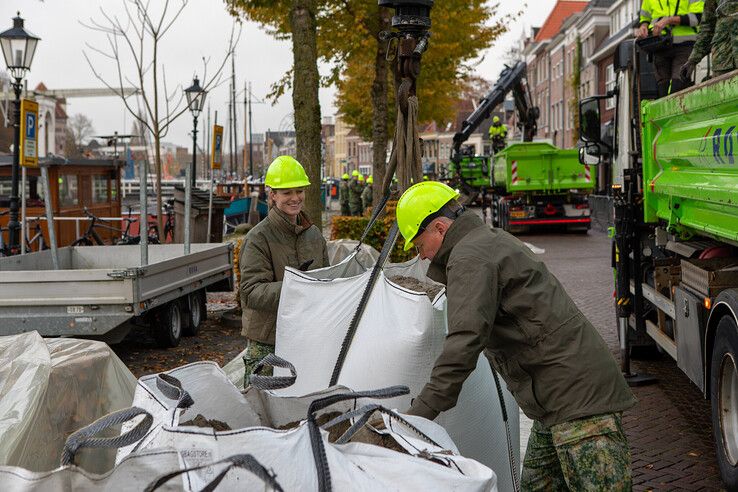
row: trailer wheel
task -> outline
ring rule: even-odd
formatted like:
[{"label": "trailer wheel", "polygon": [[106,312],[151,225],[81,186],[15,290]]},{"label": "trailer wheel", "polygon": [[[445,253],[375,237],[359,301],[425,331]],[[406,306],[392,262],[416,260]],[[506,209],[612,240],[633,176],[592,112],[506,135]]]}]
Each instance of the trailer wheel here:
[{"label": "trailer wheel", "polygon": [[179,344],[181,338],[183,325],[183,317],[181,304],[179,300],[174,300],[163,307],[156,313],[153,334],[160,347],[164,348],[175,347]]},{"label": "trailer wheel", "polygon": [[207,319],[207,310],[205,289],[202,289],[195,292],[190,293],[187,298],[188,308],[188,323],[184,330],[184,334],[188,336],[196,336],[203,321]]},{"label": "trailer wheel", "polygon": [[733,318],[725,315],[718,324],[711,363],[711,391],[713,433],[716,446],[718,462],[722,478],[728,490],[738,490],[738,326]]}]

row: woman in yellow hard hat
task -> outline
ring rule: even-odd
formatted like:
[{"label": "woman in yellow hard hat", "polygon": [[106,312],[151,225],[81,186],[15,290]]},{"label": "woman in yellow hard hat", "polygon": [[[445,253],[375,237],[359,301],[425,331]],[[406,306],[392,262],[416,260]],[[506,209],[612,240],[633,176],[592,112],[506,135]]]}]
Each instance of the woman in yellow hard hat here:
[{"label": "woman in yellow hard hat", "polygon": [[246,237],[239,261],[241,275],[240,290],[243,311],[242,324],[242,333],[248,340],[246,356],[246,384],[255,364],[268,354],[274,352],[277,310],[285,267],[290,267],[304,271],[329,266],[326,244],[321,232],[310,220],[303,210],[306,188],[311,184],[305,171],[298,161],[289,156],[279,156],[269,166],[265,179],[270,205],[268,216],[251,230]]}]

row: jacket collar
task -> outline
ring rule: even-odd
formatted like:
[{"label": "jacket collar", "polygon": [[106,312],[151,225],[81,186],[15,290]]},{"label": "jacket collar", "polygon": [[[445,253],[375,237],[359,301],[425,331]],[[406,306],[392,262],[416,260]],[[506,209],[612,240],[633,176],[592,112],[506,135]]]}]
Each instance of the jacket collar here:
[{"label": "jacket collar", "polygon": [[278,209],[278,208],[274,206],[270,208],[267,218],[271,223],[288,234],[298,235],[311,227],[312,223],[305,212],[300,212],[297,218],[297,224],[293,224],[290,220],[288,215]]},{"label": "jacket collar", "polygon": [[482,221],[475,212],[467,210],[458,217],[448,229],[440,248],[434,257],[429,267],[427,275],[434,281],[446,284],[446,266],[452,250],[470,231],[484,225]]}]

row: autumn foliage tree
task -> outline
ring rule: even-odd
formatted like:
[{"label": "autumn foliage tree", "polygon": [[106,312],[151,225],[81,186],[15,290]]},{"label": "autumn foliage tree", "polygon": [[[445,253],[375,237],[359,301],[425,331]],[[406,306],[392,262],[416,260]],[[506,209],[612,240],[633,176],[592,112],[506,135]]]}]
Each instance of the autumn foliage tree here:
[{"label": "autumn foliage tree", "polygon": [[[391,10],[379,7],[377,0],[315,0],[317,29],[317,50],[319,58],[332,68],[322,81],[323,85],[335,85],[338,90],[336,105],[344,120],[374,145],[374,183],[382,182],[386,158],[387,140],[392,131],[394,108],[394,86],[388,53],[393,56],[392,46],[380,39],[379,33],[390,29]],[[447,122],[452,119],[455,105],[471,79],[475,61],[479,61],[481,53],[506,31],[512,20],[520,14],[500,15],[498,3],[491,4],[485,0],[446,0],[435,3],[431,13],[432,23],[430,45],[422,60],[422,70],[416,87],[420,106],[419,121]],[[249,18],[262,24],[277,38],[289,38],[289,7],[292,0],[226,0],[229,7],[237,12],[247,12]],[[271,96],[278,97],[291,88],[292,75],[288,73],[273,85]],[[375,202],[378,198],[379,186],[375,186]]]}]

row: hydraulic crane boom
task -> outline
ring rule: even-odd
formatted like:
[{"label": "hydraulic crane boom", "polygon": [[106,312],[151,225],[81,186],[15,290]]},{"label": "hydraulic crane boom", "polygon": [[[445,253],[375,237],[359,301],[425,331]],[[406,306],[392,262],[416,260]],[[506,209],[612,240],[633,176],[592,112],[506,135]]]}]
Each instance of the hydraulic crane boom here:
[{"label": "hydraulic crane boom", "polygon": [[454,160],[459,159],[461,146],[479,126],[482,122],[489,118],[491,111],[497,106],[503,102],[508,92],[512,91],[518,116],[518,125],[523,131],[523,141],[530,142],[537,133],[537,120],[539,116],[539,108],[533,105],[526,79],[527,69],[526,62],[517,62],[513,67],[506,67],[501,73],[499,79],[492,89],[481,101],[477,108],[462,124],[461,130],[455,134],[453,140]]}]

